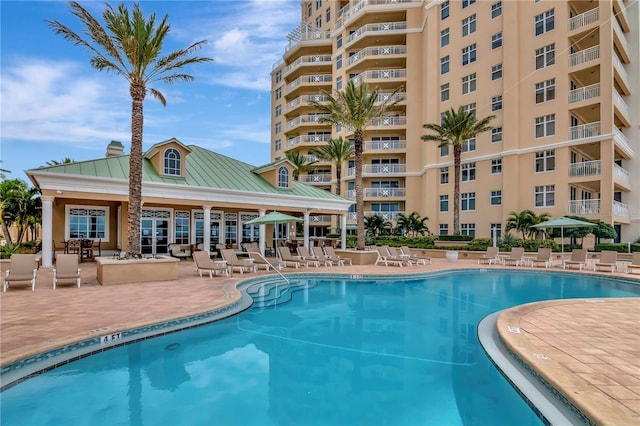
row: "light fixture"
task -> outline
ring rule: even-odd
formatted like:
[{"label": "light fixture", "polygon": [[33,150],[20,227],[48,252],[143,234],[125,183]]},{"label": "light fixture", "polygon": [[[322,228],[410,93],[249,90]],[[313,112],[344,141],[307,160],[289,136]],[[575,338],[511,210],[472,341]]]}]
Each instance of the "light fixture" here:
[{"label": "light fixture", "polygon": [[59,194],[63,194],[63,191],[61,190],[57,190],[56,193]]}]

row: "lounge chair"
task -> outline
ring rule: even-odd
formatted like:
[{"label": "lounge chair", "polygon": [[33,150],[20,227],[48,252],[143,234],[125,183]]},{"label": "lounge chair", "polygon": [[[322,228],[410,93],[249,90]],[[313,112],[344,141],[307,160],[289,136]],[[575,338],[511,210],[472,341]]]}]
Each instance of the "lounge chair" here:
[{"label": "lounge chair", "polygon": [[211,260],[208,252],[204,251],[194,251],[192,255],[196,269],[196,273],[197,271],[201,277],[203,272],[208,272],[211,279],[215,273],[222,273],[225,275],[229,275],[229,267],[225,261],[213,261]]},{"label": "lounge chair", "polygon": [[500,259],[498,255],[499,253],[499,249],[500,248],[491,246],[487,248],[486,252],[482,257],[478,258],[478,264],[496,264],[500,263]]},{"label": "lounge chair", "polygon": [[253,260],[253,264],[256,269],[264,269],[268,271],[272,268],[277,268],[279,269],[281,265],[280,262],[276,261],[275,264],[266,259],[264,256],[257,251],[248,251],[249,258]]},{"label": "lounge chair", "polygon": [[6,292],[9,286],[20,285],[31,285],[32,291],[35,290],[35,286],[37,270],[36,255],[34,254],[13,254],[10,259],[9,269],[5,273],[3,287],[3,291]]},{"label": "lounge chair", "polygon": [[580,271],[586,266],[587,256],[587,249],[573,249],[571,255],[571,260],[564,260],[562,265],[563,269],[570,268],[576,265]]},{"label": "lounge chair", "polygon": [[332,267],[333,265],[333,260],[328,257],[324,252],[321,247],[311,247],[311,251],[310,254],[315,257],[319,262],[324,263],[324,266]]},{"label": "lounge chair", "polygon": [[627,266],[627,272],[631,274],[637,272],[635,271],[640,271],[640,252],[633,252],[632,257],[631,263]]},{"label": "lounge chair", "polygon": [[81,285],[81,281],[80,270],[78,266],[78,256],[74,254],[58,254],[56,258],[56,263],[53,272],[53,289],[56,289],[57,285],[65,283],[76,284],[79,289]]},{"label": "lounge chair", "polygon": [[402,251],[395,247],[387,247],[387,250],[391,259],[400,260],[404,264],[408,266],[412,266],[412,262],[409,255],[402,253]]},{"label": "lounge chair", "polygon": [[615,272],[617,268],[617,259],[618,251],[605,250],[601,252],[599,262],[594,264],[594,270],[597,271],[601,269],[605,269],[605,268],[610,270],[610,272]]},{"label": "lounge chair", "polygon": [[305,261],[309,264],[314,265],[312,266],[318,267],[320,266],[320,262],[317,256],[312,255],[307,248],[303,246],[299,246],[296,250],[297,250],[298,256],[301,260]]},{"label": "lounge chair", "polygon": [[513,247],[510,253],[509,252],[509,256],[503,259],[503,265],[509,265],[513,264],[515,266],[521,266],[525,264],[524,251],[524,247]]},{"label": "lounge chair", "polygon": [[324,251],[328,258],[335,262],[340,266],[345,266],[345,263],[348,263],[351,267],[352,263],[352,259],[350,258],[343,258],[336,254],[334,249],[331,245],[327,245],[325,246],[324,247]]},{"label": "lounge chair", "polygon": [[552,266],[552,252],[551,248],[538,248],[538,251],[536,257],[529,259],[531,266],[535,267],[544,265],[546,269]]},{"label": "lounge chair", "polygon": [[221,251],[222,257],[230,268],[232,272],[237,271],[242,274],[245,272],[256,272],[256,267],[253,263],[252,259],[249,258],[239,259],[236,254],[234,249],[226,249]]},{"label": "lounge chair", "polygon": [[297,269],[302,265],[308,268],[308,262],[304,261],[297,256],[294,257],[287,246],[280,246],[277,248],[280,256],[280,260],[284,265],[286,267],[291,266]]},{"label": "lounge chair", "polygon": [[377,246],[376,248],[378,255],[375,265],[382,264],[386,266],[390,264],[401,267],[405,264],[401,259],[394,259],[390,254],[387,247],[383,246]]},{"label": "lounge chair", "polygon": [[406,255],[411,261],[416,263],[416,265],[422,264],[424,265],[431,264],[432,262],[432,258],[427,256],[419,256],[413,253],[412,253],[411,249],[407,246],[401,246],[400,249],[402,254]]},{"label": "lounge chair", "polygon": [[170,256],[178,258],[182,261],[182,260],[187,258],[191,256],[189,251],[185,250],[182,246],[178,244],[173,243],[168,245],[169,251]]}]

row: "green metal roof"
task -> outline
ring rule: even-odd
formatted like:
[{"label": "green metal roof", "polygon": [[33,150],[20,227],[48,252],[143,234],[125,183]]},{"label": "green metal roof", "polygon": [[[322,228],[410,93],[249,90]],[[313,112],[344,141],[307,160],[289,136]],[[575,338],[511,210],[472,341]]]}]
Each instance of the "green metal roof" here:
[{"label": "green metal roof", "polygon": [[[159,175],[148,159],[143,159],[143,182],[153,182],[188,186],[188,187],[217,189],[272,194],[288,194],[298,196],[339,200],[345,200],[344,198],[318,188],[295,181],[292,189],[284,189],[275,187],[256,173],[260,168],[194,145],[187,145],[191,152],[186,158],[186,177],[176,177]],[[119,179],[128,180],[129,155],[120,156],[42,167],[26,171],[59,173],[78,176]]]}]

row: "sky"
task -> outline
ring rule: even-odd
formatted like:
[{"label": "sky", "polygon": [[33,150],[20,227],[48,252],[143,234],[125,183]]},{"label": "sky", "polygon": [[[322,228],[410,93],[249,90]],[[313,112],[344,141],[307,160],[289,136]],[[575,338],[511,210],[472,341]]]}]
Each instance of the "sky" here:
[{"label": "sky", "polygon": [[[144,105],[143,149],[173,137],[187,145],[194,144],[254,165],[262,165],[270,162],[270,74],[272,67],[281,57],[287,42],[287,34],[300,23],[300,0],[144,1],[139,2],[146,16],[155,12],[159,20],[166,14],[171,28],[164,45],[164,53],[186,47],[196,41],[207,40],[207,45],[196,54],[212,58],[213,62],[190,65],[184,70],[195,77],[195,82],[170,84],[157,83],[150,85],[165,94],[167,104],[165,108],[148,93]],[[5,178],[27,180],[24,170],[43,166],[52,161],[61,161],[68,157],[77,162],[104,157],[107,145],[113,140],[121,141],[129,154],[131,105],[128,82],[121,76],[96,70],[89,64],[90,52],[55,34],[45,21],[55,19],[80,34],[83,28],[65,1],[12,1],[0,0],[0,160],[0,168],[11,171]],[[81,5],[102,22],[102,13],[105,8],[103,1],[80,1]]]}]

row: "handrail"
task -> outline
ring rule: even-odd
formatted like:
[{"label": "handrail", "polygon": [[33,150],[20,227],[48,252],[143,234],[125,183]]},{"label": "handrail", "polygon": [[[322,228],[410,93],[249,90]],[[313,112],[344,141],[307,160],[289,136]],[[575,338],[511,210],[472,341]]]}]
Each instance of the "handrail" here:
[{"label": "handrail", "polygon": [[277,268],[259,252],[247,252],[251,255],[255,255],[262,259],[264,261],[269,265],[270,265],[273,270],[289,285],[290,281],[280,272],[278,268]]}]

